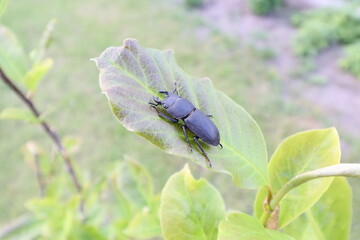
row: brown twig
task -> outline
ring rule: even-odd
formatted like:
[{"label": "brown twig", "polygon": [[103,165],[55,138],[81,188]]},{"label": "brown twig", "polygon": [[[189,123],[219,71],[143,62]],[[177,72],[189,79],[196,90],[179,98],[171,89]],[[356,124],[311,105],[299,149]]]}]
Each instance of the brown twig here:
[{"label": "brown twig", "polygon": [[[64,160],[66,166],[69,174],[71,177],[74,184],[78,193],[82,192],[82,186],[79,181],[74,169],[72,160],[61,143],[61,142],[56,132],[52,130],[48,124],[45,120],[41,120],[40,124],[46,133],[50,138],[56,146],[59,153]],[[0,67],[0,74],[1,78],[10,89],[15,92],[15,93],[25,104],[31,111],[36,118],[40,119],[40,113],[32,101],[32,100],[27,97],[14,83],[11,79],[10,80]]]}]

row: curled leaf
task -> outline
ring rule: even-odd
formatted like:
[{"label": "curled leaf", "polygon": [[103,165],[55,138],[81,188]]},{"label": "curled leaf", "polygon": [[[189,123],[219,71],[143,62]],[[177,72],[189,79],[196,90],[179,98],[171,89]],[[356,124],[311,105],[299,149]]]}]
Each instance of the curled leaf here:
[{"label": "curled leaf", "polygon": [[268,182],[267,169],[267,152],[263,136],[256,122],[244,109],[222,92],[216,90],[208,78],[199,79],[191,77],[178,66],[171,50],[160,51],[160,50],[141,47],[135,39],[126,39],[122,47],[110,47],[103,52],[100,57],[94,59],[100,71],[100,87],[107,97],[114,114],[125,128],[147,139],[168,153],[189,158],[203,165],[206,163],[200,151],[189,152],[187,144],[180,124],[173,124],[159,117],[154,110],[149,107],[149,103],[154,96],[163,97],[158,92],[162,90],[172,91],[176,81],[179,95],[187,99],[206,114],[213,114],[213,121],[219,129],[223,149],[202,144],[213,164],[213,169],[231,174],[234,180],[239,186],[251,188],[261,186]]}]

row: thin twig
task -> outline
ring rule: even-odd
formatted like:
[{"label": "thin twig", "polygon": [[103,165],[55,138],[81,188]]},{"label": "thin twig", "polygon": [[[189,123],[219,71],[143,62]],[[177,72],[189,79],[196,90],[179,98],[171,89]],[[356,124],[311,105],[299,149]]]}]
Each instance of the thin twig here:
[{"label": "thin twig", "polygon": [[[69,174],[71,177],[74,184],[78,193],[82,192],[82,186],[79,181],[74,169],[72,160],[62,145],[56,132],[50,128],[48,124],[45,120],[41,120],[40,124],[46,133],[50,138],[56,146],[59,153],[64,160],[66,166]],[[34,104],[31,99],[28,98],[14,83],[11,79],[10,80],[0,67],[0,74],[1,78],[10,89],[14,91],[16,95],[20,98],[31,111],[36,118],[40,119],[40,113]]]}]

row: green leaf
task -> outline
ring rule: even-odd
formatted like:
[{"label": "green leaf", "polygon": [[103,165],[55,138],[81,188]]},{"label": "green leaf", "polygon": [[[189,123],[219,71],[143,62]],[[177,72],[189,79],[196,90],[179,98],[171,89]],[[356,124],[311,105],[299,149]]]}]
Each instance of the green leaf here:
[{"label": "green leaf", "polygon": [[140,47],[135,39],[126,39],[123,47],[111,47],[104,51],[99,58],[94,59],[100,71],[100,87],[107,97],[114,113],[124,127],[145,138],[168,153],[189,158],[200,164],[205,165],[205,160],[198,149],[190,153],[180,124],[172,124],[159,117],[154,110],[149,107],[149,103],[154,96],[163,97],[157,91],[164,90],[172,91],[176,81],[179,95],[187,99],[206,114],[211,114],[215,117],[212,119],[219,129],[223,149],[202,144],[212,161],[214,169],[231,174],[236,184],[243,187],[252,188],[261,186],[268,182],[267,168],[267,152],[263,136],[257,124],[251,116],[240,106],[223,93],[214,88],[211,81],[207,78],[200,79],[191,77],[178,66],[171,50],[160,51],[160,50]]},{"label": "green leaf", "polygon": [[[341,154],[338,134],[335,128],[327,128],[329,129],[314,130],[302,132],[289,137],[282,142],[276,150],[270,161],[269,168],[269,172],[272,194],[275,195],[280,189],[284,185],[291,179],[300,174],[308,171],[339,163]],[[302,213],[308,209],[317,202],[330,185],[334,178],[322,178],[310,181],[295,188],[286,195],[280,203],[279,228],[282,228],[292,221]]]},{"label": "green leaf", "polygon": [[162,192],[160,210],[160,218],[164,239],[169,240],[176,240],[180,239],[185,240],[213,240],[217,239],[218,225],[225,215],[225,210],[223,201],[218,191],[204,179],[196,180],[192,177],[191,173],[187,165],[186,165],[183,170],[170,177],[165,186]]},{"label": "green leaf", "polygon": [[219,228],[219,235],[218,240],[279,240],[294,240],[293,238],[283,233],[265,228],[262,225],[257,219],[251,216],[247,215],[243,213],[231,213],[220,223]]},{"label": "green leaf", "polygon": [[153,182],[152,178],[147,170],[143,167],[134,161],[130,160],[126,160],[119,167],[117,176],[116,180],[116,184],[118,189],[123,195],[126,199],[140,209],[147,206],[151,206],[152,199],[154,194],[153,186]]},{"label": "green leaf", "polygon": [[56,20],[54,19],[53,19],[49,21],[42,34],[37,47],[30,52],[30,57],[34,65],[35,65],[41,62],[45,53],[46,50],[49,46],[51,42],[53,32],[56,24]]},{"label": "green leaf", "polygon": [[127,235],[134,238],[139,239],[147,239],[161,236],[162,233],[159,220],[157,213],[151,212],[149,208],[145,208],[140,212],[134,216],[128,225],[124,232]]},{"label": "green leaf", "polygon": [[0,0],[0,18],[1,18],[5,11],[7,7],[9,0]]},{"label": "green leaf", "polygon": [[35,91],[40,81],[53,65],[53,60],[49,58],[48,58],[38,63],[36,63],[25,75],[23,79],[23,81],[28,90],[32,91],[33,92]]},{"label": "green leaf", "polygon": [[345,240],[349,239],[351,222],[352,208],[352,195],[351,188],[345,178],[335,178],[328,189],[314,206],[304,214],[299,217],[285,228],[285,232],[299,240]]},{"label": "green leaf", "polygon": [[264,211],[263,208],[264,202],[267,197],[269,194],[269,187],[267,186],[263,186],[258,190],[254,204],[254,213],[253,215],[258,219],[260,219]]},{"label": "green leaf", "polygon": [[5,27],[0,25],[0,66],[8,77],[14,81],[20,82],[25,74],[27,67],[29,64],[29,60],[25,54],[23,49],[15,36],[9,29]]},{"label": "green leaf", "polygon": [[0,119],[11,119],[22,120],[29,123],[40,123],[41,121],[41,120],[35,117],[29,110],[20,108],[6,108],[0,112]]}]

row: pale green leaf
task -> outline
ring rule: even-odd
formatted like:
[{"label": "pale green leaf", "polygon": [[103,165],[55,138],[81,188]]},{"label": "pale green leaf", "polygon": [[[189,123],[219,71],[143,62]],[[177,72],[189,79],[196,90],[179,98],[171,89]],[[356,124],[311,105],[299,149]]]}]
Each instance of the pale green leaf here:
[{"label": "pale green leaf", "polygon": [[264,202],[267,197],[269,193],[269,187],[267,186],[263,186],[258,190],[254,204],[254,211],[253,215],[257,218],[260,219],[264,211]]},{"label": "pale green leaf", "polygon": [[[341,154],[340,145],[338,134],[335,128],[327,128],[329,129],[314,130],[302,132],[289,137],[282,142],[276,150],[270,161],[269,168],[269,174],[272,192],[273,196],[277,193],[281,187],[291,179],[300,174],[308,171],[340,163]],[[286,195],[280,203],[279,228],[283,228],[285,226],[317,202],[330,185],[334,178],[323,178],[310,181],[295,188]]]},{"label": "pale green leaf", "polygon": [[123,126],[145,138],[168,153],[189,158],[200,164],[205,165],[205,160],[196,147],[192,154],[189,150],[180,124],[173,124],[159,117],[154,110],[149,107],[149,103],[154,96],[163,97],[157,92],[163,90],[173,91],[175,81],[178,87],[179,95],[187,99],[206,114],[211,114],[215,117],[212,119],[219,129],[223,149],[202,144],[212,161],[213,169],[231,174],[236,184],[240,186],[249,188],[258,187],[268,183],[267,166],[267,152],[263,136],[258,126],[252,117],[240,106],[223,93],[214,88],[211,81],[207,78],[200,79],[191,77],[178,66],[171,50],[160,51],[156,49],[142,48],[134,39],[126,39],[123,47],[111,47],[104,51],[99,58],[94,59],[100,71],[100,87],[107,97],[112,108],[114,114],[120,121]]},{"label": "pale green leaf", "polygon": [[20,108],[6,108],[0,112],[0,119],[9,119],[22,120],[29,123],[40,123],[41,120],[35,117],[29,110]]},{"label": "pale green leaf", "polygon": [[32,61],[33,64],[35,65],[41,62],[45,53],[46,50],[49,46],[52,38],[52,34],[54,30],[56,22],[55,18],[49,21],[42,34],[37,47],[30,52],[30,57]]},{"label": "pale green leaf", "polygon": [[352,208],[352,195],[351,188],[345,178],[335,178],[330,186],[317,203],[309,210],[303,214],[285,228],[285,232],[299,240],[345,240],[349,239],[351,222]]},{"label": "pale green leaf", "polygon": [[25,74],[27,67],[29,64],[29,60],[25,54],[23,49],[15,36],[9,29],[5,27],[0,25],[0,66],[8,77],[14,81],[20,82]]},{"label": "pale green leaf", "polygon": [[23,79],[23,81],[28,90],[32,91],[33,92],[35,91],[40,81],[49,70],[52,67],[53,63],[52,59],[48,58],[38,63],[34,64],[32,68],[26,73]]},{"label": "pale green leaf", "polygon": [[157,217],[157,212],[155,213],[151,211],[148,208],[144,208],[143,211],[142,211],[138,213],[132,218],[124,232],[127,235],[134,238],[139,239],[147,239],[161,236],[162,233],[158,216]]},{"label": "pale green leaf", "polygon": [[116,179],[116,184],[118,189],[126,199],[140,209],[147,206],[151,206],[154,193],[153,186],[153,182],[152,178],[147,170],[143,167],[135,162],[131,160],[127,160],[120,165]]},{"label": "pale green leaf", "polygon": [[225,210],[223,201],[218,191],[204,179],[196,180],[193,178],[187,165],[186,165],[183,170],[175,174],[169,178],[162,192],[160,210],[160,218],[164,239],[169,240],[213,240],[217,239],[218,225],[225,215]]},{"label": "pale green leaf", "polygon": [[294,240],[293,238],[283,233],[265,228],[262,225],[257,219],[251,216],[247,215],[243,213],[231,213],[220,223],[219,228],[219,235],[218,240]]},{"label": "pale green leaf", "polygon": [[5,11],[7,7],[9,0],[0,0],[0,18],[1,18]]}]

